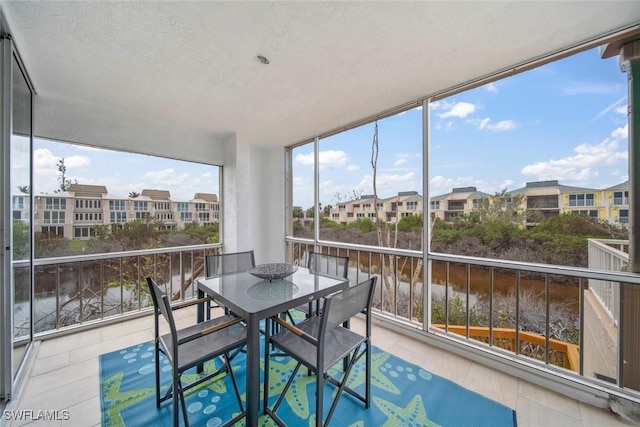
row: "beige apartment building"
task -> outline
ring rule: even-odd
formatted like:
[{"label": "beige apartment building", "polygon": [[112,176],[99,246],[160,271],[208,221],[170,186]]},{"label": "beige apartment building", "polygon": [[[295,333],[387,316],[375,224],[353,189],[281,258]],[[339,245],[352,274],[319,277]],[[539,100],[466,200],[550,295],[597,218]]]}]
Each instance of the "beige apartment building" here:
[{"label": "beige apartment building", "polygon": [[[50,194],[39,194],[34,197],[34,220],[35,232],[40,232],[69,239],[84,239],[95,235],[96,226],[123,224],[133,220],[149,218],[159,221],[164,229],[182,229],[188,224],[193,223],[204,225],[219,222],[220,204],[216,194],[196,193],[193,199],[185,202],[172,201],[169,190],[143,189],[138,197],[123,197],[109,194],[105,186],[72,184],[66,192]],[[16,208],[22,205],[23,209],[14,209],[14,218],[21,217],[28,212],[28,195],[22,196],[15,195],[13,200]],[[20,197],[25,198],[20,205]]]},{"label": "beige apartment building", "polygon": [[[532,225],[544,219],[564,213],[582,214],[614,224],[627,225],[629,220],[629,207],[628,203],[629,187],[628,181],[605,189],[597,189],[562,185],[556,180],[527,182],[524,187],[506,192],[501,202],[505,205],[523,199],[517,208],[524,216],[525,225]],[[449,222],[459,215],[469,213],[478,208],[493,195],[478,190],[474,187],[453,188],[451,192],[430,198],[430,215]],[[422,215],[423,207],[422,197],[415,191],[401,192],[396,196],[377,200],[376,204],[377,216],[387,222],[395,222],[407,215]],[[373,196],[367,195],[354,200],[337,204],[330,212],[330,218],[334,221],[344,224],[366,218],[376,219]]]},{"label": "beige apartment building", "polygon": [[344,224],[366,218],[376,220],[376,212],[378,217],[386,222],[396,223],[402,217],[413,215],[422,215],[423,209],[423,202],[422,197],[415,191],[407,191],[405,192],[400,192],[395,196],[387,198],[378,198],[375,202],[373,195],[364,195],[355,200],[339,203],[330,210],[330,218],[334,221]]}]

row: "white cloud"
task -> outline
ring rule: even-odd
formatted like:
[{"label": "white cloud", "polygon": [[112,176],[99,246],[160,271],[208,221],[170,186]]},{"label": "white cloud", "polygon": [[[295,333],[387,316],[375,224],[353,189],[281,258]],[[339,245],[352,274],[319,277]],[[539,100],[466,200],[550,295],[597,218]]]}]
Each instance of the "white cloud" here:
[{"label": "white cloud", "polygon": [[486,118],[482,119],[470,119],[466,122],[476,125],[480,130],[485,130],[488,125],[491,119],[489,118]]},{"label": "white cloud", "polygon": [[628,113],[628,106],[624,105],[620,106],[618,106],[615,110],[616,113],[618,114],[625,115],[625,117]]},{"label": "white cloud", "polygon": [[498,88],[497,84],[492,82],[484,86],[483,86],[485,90],[489,92],[496,93],[498,92]]},{"label": "white cloud", "polygon": [[408,153],[400,153],[398,154],[397,155],[397,159],[394,163],[393,166],[396,167],[401,165],[407,162],[407,160],[412,156]]},{"label": "white cloud", "polygon": [[447,121],[444,125],[440,123],[436,123],[435,127],[437,130],[441,130],[448,131],[453,129],[453,122],[451,121]]},{"label": "white cloud", "polygon": [[[404,174],[378,174],[376,179],[378,196],[383,198],[395,195],[400,191],[405,191],[414,190],[419,191],[423,185],[416,178],[414,172],[408,172]],[[363,194],[373,194],[373,182],[372,175],[365,175],[362,179],[358,187],[364,189]]]},{"label": "white cloud", "polygon": [[613,131],[612,130],[611,136],[612,138],[617,139],[625,139],[625,141],[628,137],[628,123],[622,128],[618,128]]},{"label": "white cloud", "polygon": [[516,127],[515,123],[511,120],[502,120],[495,124],[490,124],[490,118],[486,118],[482,119],[469,119],[468,122],[473,124],[477,126],[479,130],[490,130],[496,132],[515,129]]},{"label": "white cloud", "polygon": [[206,178],[210,178],[212,176],[211,172],[206,172],[202,174],[202,177]]},{"label": "white cloud", "polygon": [[169,185],[180,185],[186,182],[189,177],[188,173],[177,174],[173,168],[167,168],[167,169],[156,171],[149,171],[144,174],[145,178],[149,179],[152,187],[158,186],[161,188],[165,188]]},{"label": "white cloud", "polygon": [[485,186],[483,182],[472,177],[461,177],[449,178],[439,175],[431,178],[429,182],[429,191],[431,197],[449,193],[455,188],[473,186],[477,188],[480,188]]},{"label": "white cloud", "polygon": [[75,155],[69,156],[64,158],[64,163],[68,170],[74,168],[80,168],[88,166],[92,163],[89,158],[85,156]]},{"label": "white cloud", "polygon": [[[58,183],[59,173],[57,165],[60,158],[54,155],[49,149],[43,148],[35,149],[33,154],[34,176],[34,192],[38,194],[43,193],[51,193],[58,188]],[[93,184],[95,180],[83,177],[73,173],[74,169],[82,169],[92,164],[89,157],[78,155],[64,157],[66,169],[66,178],[72,181],[77,181],[83,184]]]},{"label": "white cloud", "polygon": [[[337,168],[344,167],[349,158],[346,152],[338,150],[319,151],[319,168],[320,170],[332,168]],[[295,158],[295,162],[296,162],[302,165],[313,167],[314,163],[314,152],[306,154],[298,154]]]},{"label": "white cloud", "polygon": [[514,181],[509,179],[506,179],[506,180],[500,183],[499,186],[502,189],[509,189],[514,183]]},{"label": "white cloud", "polygon": [[504,120],[500,121],[494,125],[489,125],[487,129],[498,132],[499,131],[511,130],[516,128],[516,127],[515,123],[511,120]]},{"label": "white cloud", "polygon": [[611,166],[621,161],[625,161],[629,154],[625,151],[618,151],[619,144],[616,140],[606,139],[602,143],[594,145],[586,144],[582,144],[574,148],[575,155],[559,159],[533,163],[525,166],[521,171],[523,175],[533,176],[541,180],[551,179],[574,183],[585,183],[591,178],[598,176],[599,172],[595,168],[603,166]]},{"label": "white cloud", "polygon": [[351,172],[360,170],[360,167],[357,165],[353,164],[346,167],[346,170]]},{"label": "white cloud", "polygon": [[443,119],[453,117],[463,118],[474,112],[476,108],[474,104],[469,103],[465,102],[459,102],[454,105],[447,111],[443,113],[438,114],[439,117]]}]

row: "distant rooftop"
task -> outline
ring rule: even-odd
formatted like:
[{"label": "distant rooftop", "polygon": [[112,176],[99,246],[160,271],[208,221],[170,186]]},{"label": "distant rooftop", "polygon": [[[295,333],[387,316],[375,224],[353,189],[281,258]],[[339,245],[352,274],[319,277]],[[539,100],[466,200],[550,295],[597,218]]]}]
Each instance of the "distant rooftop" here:
[{"label": "distant rooftop", "polygon": [[546,181],[527,182],[526,185],[527,188],[540,188],[558,186],[560,181],[556,180],[548,180]]},{"label": "distant rooftop", "polygon": [[169,191],[165,190],[149,189],[143,189],[141,193],[141,196],[146,196],[153,200],[166,200],[170,199],[171,196]]},{"label": "distant rooftop", "polygon": [[72,184],[68,188],[68,192],[71,192],[75,194],[75,196],[87,196],[100,197],[104,194],[107,194],[107,190],[106,186],[98,185],[73,184]]},{"label": "distant rooftop", "polygon": [[215,203],[218,202],[218,198],[216,194],[204,193],[196,193],[194,197],[194,199],[198,199],[206,201]]},{"label": "distant rooftop", "polygon": [[472,186],[468,187],[465,187],[453,188],[452,192],[454,193],[471,192],[476,192],[477,190],[477,188]]}]

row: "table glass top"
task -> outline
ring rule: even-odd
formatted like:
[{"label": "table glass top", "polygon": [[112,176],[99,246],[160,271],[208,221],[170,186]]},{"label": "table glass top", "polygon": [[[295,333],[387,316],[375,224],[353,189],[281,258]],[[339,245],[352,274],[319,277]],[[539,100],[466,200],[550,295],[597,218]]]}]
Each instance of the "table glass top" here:
[{"label": "table glass top", "polygon": [[291,308],[325,295],[335,292],[348,286],[348,280],[319,274],[310,273],[308,269],[299,267],[297,271],[290,276],[284,279],[270,281],[261,279],[246,272],[236,273],[198,280],[198,289],[219,300],[225,305],[240,309],[245,314],[256,313],[276,307]]}]

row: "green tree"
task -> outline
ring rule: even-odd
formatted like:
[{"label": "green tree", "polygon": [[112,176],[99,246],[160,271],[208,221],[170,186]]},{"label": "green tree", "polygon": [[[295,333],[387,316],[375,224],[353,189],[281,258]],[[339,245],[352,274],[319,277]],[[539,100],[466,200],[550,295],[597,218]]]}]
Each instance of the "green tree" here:
[{"label": "green tree", "polygon": [[293,218],[300,219],[302,219],[304,216],[304,212],[301,206],[295,206],[294,205],[292,214]]},{"label": "green tree", "polygon": [[523,207],[524,199],[524,195],[508,195],[505,188],[502,191],[486,198],[481,199],[478,207],[473,212],[477,217],[477,221],[496,221],[504,223],[514,223],[520,225],[524,224],[525,214]]},{"label": "green tree", "polygon": [[25,185],[23,186],[18,186],[18,190],[22,193],[25,194],[30,194],[31,192],[31,188],[29,185]]},{"label": "green tree", "polygon": [[131,198],[136,198],[140,196],[140,193],[133,191],[130,192],[128,197]]},{"label": "green tree", "polygon": [[350,228],[354,228],[358,230],[363,233],[367,233],[376,230],[376,225],[371,219],[367,218],[361,218],[349,223],[348,226]]},{"label": "green tree", "polygon": [[127,222],[118,227],[112,227],[111,234],[111,239],[119,244],[122,250],[132,250],[149,249],[161,246],[160,237],[160,223],[148,217],[142,219],[138,219]]},{"label": "green tree", "polygon": [[407,215],[409,216],[402,217],[398,223],[398,231],[404,232],[408,232],[413,231],[418,232],[422,231],[423,227],[423,221],[421,215]]},{"label": "green tree", "polygon": [[19,260],[24,259],[29,257],[30,243],[30,228],[28,224],[22,221],[16,220],[13,223],[12,231],[13,237],[13,260]]},{"label": "green tree", "polygon": [[59,174],[58,179],[59,187],[55,191],[56,193],[68,191],[69,187],[73,184],[77,184],[77,180],[73,180],[73,182],[69,179],[66,178],[66,171],[67,171],[64,158],[60,158],[57,163],[57,167]]},{"label": "green tree", "polygon": [[306,210],[306,217],[309,218],[314,218],[314,211],[315,211],[314,207],[311,207]]}]

